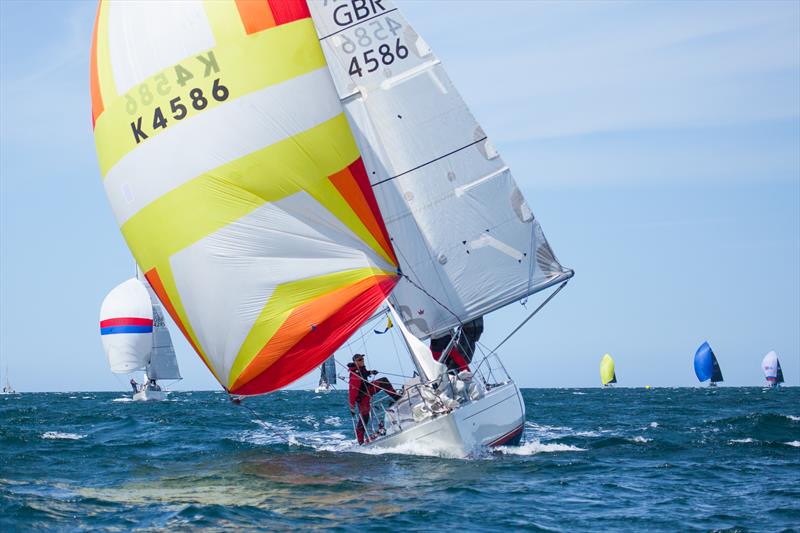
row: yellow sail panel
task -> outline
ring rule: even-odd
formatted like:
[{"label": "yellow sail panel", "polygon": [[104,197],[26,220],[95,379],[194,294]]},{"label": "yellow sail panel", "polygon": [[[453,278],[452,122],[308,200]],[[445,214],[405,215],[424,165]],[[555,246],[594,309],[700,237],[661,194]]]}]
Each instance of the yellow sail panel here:
[{"label": "yellow sail panel", "polygon": [[601,383],[605,385],[616,382],[615,369],[613,358],[609,354],[605,354],[601,360],[600,367],[600,371]]},{"label": "yellow sail panel", "polygon": [[244,394],[258,394],[284,386],[317,366],[363,322],[389,293],[397,281],[397,261],[354,140],[332,82],[304,0],[255,0],[251,1],[103,3],[99,11],[92,51],[91,89],[96,142],[104,188],[129,247],[167,309],[198,354],[225,388]]}]

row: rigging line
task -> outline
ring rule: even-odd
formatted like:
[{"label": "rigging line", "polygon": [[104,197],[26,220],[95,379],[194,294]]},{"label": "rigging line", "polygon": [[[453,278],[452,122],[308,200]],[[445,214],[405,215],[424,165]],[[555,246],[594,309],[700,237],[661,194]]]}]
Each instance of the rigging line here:
[{"label": "rigging line", "polygon": [[229,393],[228,394],[229,400],[236,405],[242,406],[247,409],[258,421],[262,427],[268,426],[268,423],[263,420],[250,406],[244,403],[244,397],[240,396],[239,397],[235,397]]},{"label": "rigging line", "polygon": [[523,321],[510,333],[493,349],[491,350],[490,354],[494,353],[507,341],[523,327],[536,313],[540,310],[565,287],[569,280],[565,280],[559,287],[532,312],[528,316],[524,321]]},{"label": "rigging line", "polygon": [[401,274],[405,279],[414,286],[451,314],[455,317],[459,325],[463,327],[463,324],[458,315],[432,295],[422,287],[415,282],[409,277],[405,274]]},{"label": "rigging line", "polygon": [[372,183],[372,188],[382,184],[424,167],[430,164],[450,156],[458,152],[468,148],[486,140],[489,138],[485,136],[480,139],[456,149],[448,153],[442,155],[396,175],[379,181],[373,184]]}]

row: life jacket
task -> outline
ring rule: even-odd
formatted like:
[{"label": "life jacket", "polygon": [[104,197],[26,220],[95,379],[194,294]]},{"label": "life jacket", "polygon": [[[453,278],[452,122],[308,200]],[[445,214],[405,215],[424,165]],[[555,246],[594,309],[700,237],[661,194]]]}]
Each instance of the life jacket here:
[{"label": "life jacket", "polygon": [[372,390],[368,378],[370,374],[367,368],[359,369],[355,363],[350,363],[347,365],[350,372],[349,383],[349,402],[351,409],[357,404],[361,404],[365,398],[370,398]]}]

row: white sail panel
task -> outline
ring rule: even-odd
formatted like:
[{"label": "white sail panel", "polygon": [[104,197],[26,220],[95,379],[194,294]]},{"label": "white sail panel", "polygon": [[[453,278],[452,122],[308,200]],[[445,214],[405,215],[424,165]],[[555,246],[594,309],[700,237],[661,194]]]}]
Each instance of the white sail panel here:
[{"label": "white sail panel", "polygon": [[762,366],[765,376],[768,381],[776,381],[778,378],[779,365],[777,353],[775,351],[771,351],[765,355],[762,361]]},{"label": "white sail panel", "polygon": [[146,369],[147,378],[158,380],[162,379],[177,380],[182,379],[178,366],[176,355],[170,334],[166,324],[164,312],[156,294],[152,288],[141,270],[137,265],[136,271],[138,280],[146,287],[151,301],[153,314],[153,345]]},{"label": "white sail panel", "polygon": [[422,338],[437,334],[568,278],[572,274],[560,266],[509,170],[455,89],[438,59],[391,2],[385,0],[360,4],[314,1],[308,4],[339,94],[355,136],[403,273],[411,280],[403,279],[392,294],[398,310],[414,335]]},{"label": "white sail panel", "polygon": [[144,368],[149,358],[153,343],[153,313],[150,299],[146,287],[138,280],[133,278],[115,287],[106,297],[101,305],[100,318],[100,328],[102,344],[108,359],[111,370],[115,373],[129,373]]},{"label": "white sail panel", "polygon": [[175,352],[171,337],[165,323],[164,314],[156,300],[153,300],[154,329],[153,332],[153,345],[149,362],[146,369],[147,376],[151,379],[161,380],[165,379],[172,380],[176,380],[181,379]]},{"label": "white sail panel", "polygon": [[417,369],[424,381],[431,381],[436,379],[447,371],[447,367],[434,359],[430,349],[427,345],[411,333],[400,318],[395,308],[389,303],[389,308],[392,316],[397,324],[404,339]]}]

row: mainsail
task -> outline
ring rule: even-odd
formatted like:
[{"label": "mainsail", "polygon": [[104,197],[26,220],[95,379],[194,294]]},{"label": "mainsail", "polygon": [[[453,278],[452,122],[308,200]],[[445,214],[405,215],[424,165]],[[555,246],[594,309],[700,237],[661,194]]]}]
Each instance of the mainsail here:
[{"label": "mainsail", "polygon": [[336,384],[336,362],[334,355],[327,358],[320,367],[320,377],[318,387],[323,388],[330,388]]},{"label": "mainsail", "polygon": [[609,354],[605,354],[601,360],[600,367],[600,373],[601,381],[602,385],[606,385],[610,383],[616,383],[615,367],[613,359]]},{"label": "mainsail", "polygon": [[153,346],[146,369],[146,374],[149,379],[162,380],[177,380],[181,379],[176,356],[170,333],[166,325],[163,310],[157,296],[137,265],[137,278],[147,287],[153,309]]},{"label": "mainsail", "polygon": [[783,374],[777,354],[775,351],[771,351],[765,355],[762,361],[762,365],[767,381],[774,383],[783,383],[784,379]]},{"label": "mainsail", "polygon": [[389,0],[358,3],[311,1],[309,7],[340,98],[364,160],[371,185],[405,276],[391,295],[393,302],[413,334],[422,338],[440,333],[569,278],[573,273],[561,267],[508,168],[452,84],[438,58]]},{"label": "mainsail", "polygon": [[124,374],[143,369],[147,363],[153,344],[153,308],[146,288],[139,280],[132,278],[114,288],[102,302],[100,313],[100,330],[102,343],[112,372]]},{"label": "mainsail", "polygon": [[711,383],[722,382],[723,378],[719,364],[715,355],[708,342],[704,342],[698,349],[695,354],[694,361],[694,369],[698,380],[702,382],[710,379]]},{"label": "mainsail", "polygon": [[90,61],[92,114],[98,158],[104,186],[121,231],[154,291],[179,328],[224,388],[233,394],[259,394],[280,388],[313,370],[350,336],[388,295],[398,280],[398,264],[359,151],[344,114],[305,2],[300,0],[262,0],[247,2],[229,0],[210,2],[99,2]]}]

